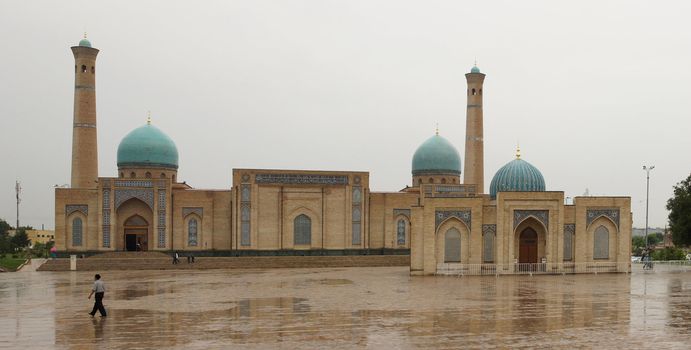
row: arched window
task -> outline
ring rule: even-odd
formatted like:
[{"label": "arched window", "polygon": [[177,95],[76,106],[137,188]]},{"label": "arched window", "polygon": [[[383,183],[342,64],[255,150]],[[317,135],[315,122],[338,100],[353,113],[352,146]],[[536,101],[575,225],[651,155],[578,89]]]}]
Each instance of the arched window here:
[{"label": "arched window", "polygon": [[165,179],[166,178],[166,174],[165,173],[161,173],[160,176],[161,179]]},{"label": "arched window", "polygon": [[434,179],[433,178],[429,178],[429,183],[433,183],[432,184],[434,183]]},{"label": "arched window", "polygon": [[82,73],[88,72],[87,71],[87,67],[86,65],[82,65],[81,68]]},{"label": "arched window", "polygon": [[593,259],[609,259],[609,233],[608,229],[603,226],[599,226],[594,232],[594,236]]},{"label": "arched window", "polygon": [[93,65],[91,68],[91,73],[94,74],[95,74],[95,68]]},{"label": "arched window", "polygon": [[571,261],[573,258],[573,233],[565,229],[564,232],[563,259],[565,261]]},{"label": "arched window", "polygon": [[472,95],[476,95],[476,89],[473,88],[472,91]]},{"label": "arched window", "polygon": [[397,244],[400,245],[405,245],[406,239],[406,223],[404,219],[399,219],[397,223]]},{"label": "arched window", "polygon": [[482,89],[479,89],[479,95],[482,95]]},{"label": "arched window", "polygon": [[250,246],[251,242],[250,221],[250,209],[249,205],[245,205],[243,204],[241,208],[241,246]]},{"label": "arched window", "polygon": [[446,184],[446,178],[442,178],[441,181],[442,184]]},{"label": "arched window", "polygon": [[151,178],[152,176],[153,175],[149,172],[146,172],[145,175],[146,178]]},{"label": "arched window", "polygon": [[361,221],[361,211],[359,207],[354,207],[352,213],[352,217],[353,221]]},{"label": "arched window", "polygon": [[483,235],[483,262],[488,263],[492,263],[494,260],[493,252],[494,244],[494,232],[485,232]]},{"label": "arched window", "polygon": [[359,188],[354,188],[353,191],[353,200],[352,198],[353,203],[360,203],[361,201],[361,192]]},{"label": "arched window", "polygon": [[459,231],[455,228],[451,228],[445,233],[444,250],[444,262],[461,262],[461,235]]},{"label": "arched window", "polygon": [[197,220],[193,218],[189,220],[188,225],[188,246],[197,246],[198,242],[197,227]]},{"label": "arched window", "polygon": [[135,172],[131,172],[130,175],[131,178],[135,178],[136,176]]},{"label": "arched window", "polygon": [[418,179],[418,183],[420,186],[423,182],[423,180],[422,179]]},{"label": "arched window", "polygon": [[122,172],[120,172],[120,178],[124,178],[124,173]]},{"label": "arched window", "polygon": [[81,246],[82,244],[83,232],[82,219],[80,218],[75,218],[72,222],[72,245],[75,246]]},{"label": "arched window", "polygon": [[294,219],[294,245],[307,245],[311,244],[311,219],[307,215],[301,214]]}]

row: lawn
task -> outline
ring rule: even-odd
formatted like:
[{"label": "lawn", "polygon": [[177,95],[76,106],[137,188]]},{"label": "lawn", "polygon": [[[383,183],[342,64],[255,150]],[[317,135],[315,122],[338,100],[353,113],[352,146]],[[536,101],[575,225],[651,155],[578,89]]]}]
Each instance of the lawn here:
[{"label": "lawn", "polygon": [[23,258],[13,258],[9,257],[5,256],[7,257],[0,257],[0,267],[1,267],[9,271],[14,271],[22,264],[27,260]]}]

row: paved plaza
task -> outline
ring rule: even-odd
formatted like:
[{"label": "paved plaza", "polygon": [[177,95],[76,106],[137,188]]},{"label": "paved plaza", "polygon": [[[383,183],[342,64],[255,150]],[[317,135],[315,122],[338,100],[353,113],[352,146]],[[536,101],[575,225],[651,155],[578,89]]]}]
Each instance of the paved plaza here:
[{"label": "paved plaza", "polygon": [[483,347],[570,348],[689,348],[691,341],[691,272],[644,272],[636,268],[632,274],[475,277],[409,277],[407,267],[375,268],[172,271],[115,271],[102,274],[108,290],[104,302],[109,313],[107,318],[89,317],[92,301],[87,299],[94,274],[89,272],[21,272],[0,274],[0,348],[148,349],[157,347],[179,349],[236,348],[319,349],[357,348],[390,349]]}]

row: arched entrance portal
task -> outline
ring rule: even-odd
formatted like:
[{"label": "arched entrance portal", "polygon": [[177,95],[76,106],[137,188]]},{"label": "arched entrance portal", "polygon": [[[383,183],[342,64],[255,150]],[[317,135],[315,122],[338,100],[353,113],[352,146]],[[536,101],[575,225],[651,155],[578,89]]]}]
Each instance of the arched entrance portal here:
[{"label": "arched entrance portal", "polygon": [[538,263],[538,236],[536,231],[533,228],[529,227],[523,230],[520,235],[519,242],[519,263]]},{"label": "arched entrance portal", "polygon": [[134,215],[125,220],[124,226],[124,246],[126,251],[144,251],[148,250],[148,233],[149,223],[142,217],[138,215]]}]

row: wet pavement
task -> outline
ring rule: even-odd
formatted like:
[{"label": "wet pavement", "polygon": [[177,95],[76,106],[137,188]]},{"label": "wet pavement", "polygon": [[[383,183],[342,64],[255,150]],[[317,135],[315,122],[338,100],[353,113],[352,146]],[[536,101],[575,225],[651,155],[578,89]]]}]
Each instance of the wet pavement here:
[{"label": "wet pavement", "polygon": [[180,349],[237,348],[310,349],[369,348],[376,349],[534,347],[555,348],[690,348],[691,344],[691,273],[642,272],[592,275],[469,277],[409,277],[407,268],[382,268],[168,271],[113,271],[102,274],[107,290],[104,303],[109,313],[106,318],[88,316],[93,300],[87,300],[94,274],[87,272],[21,272],[0,274],[0,348],[131,349],[169,348]]}]

